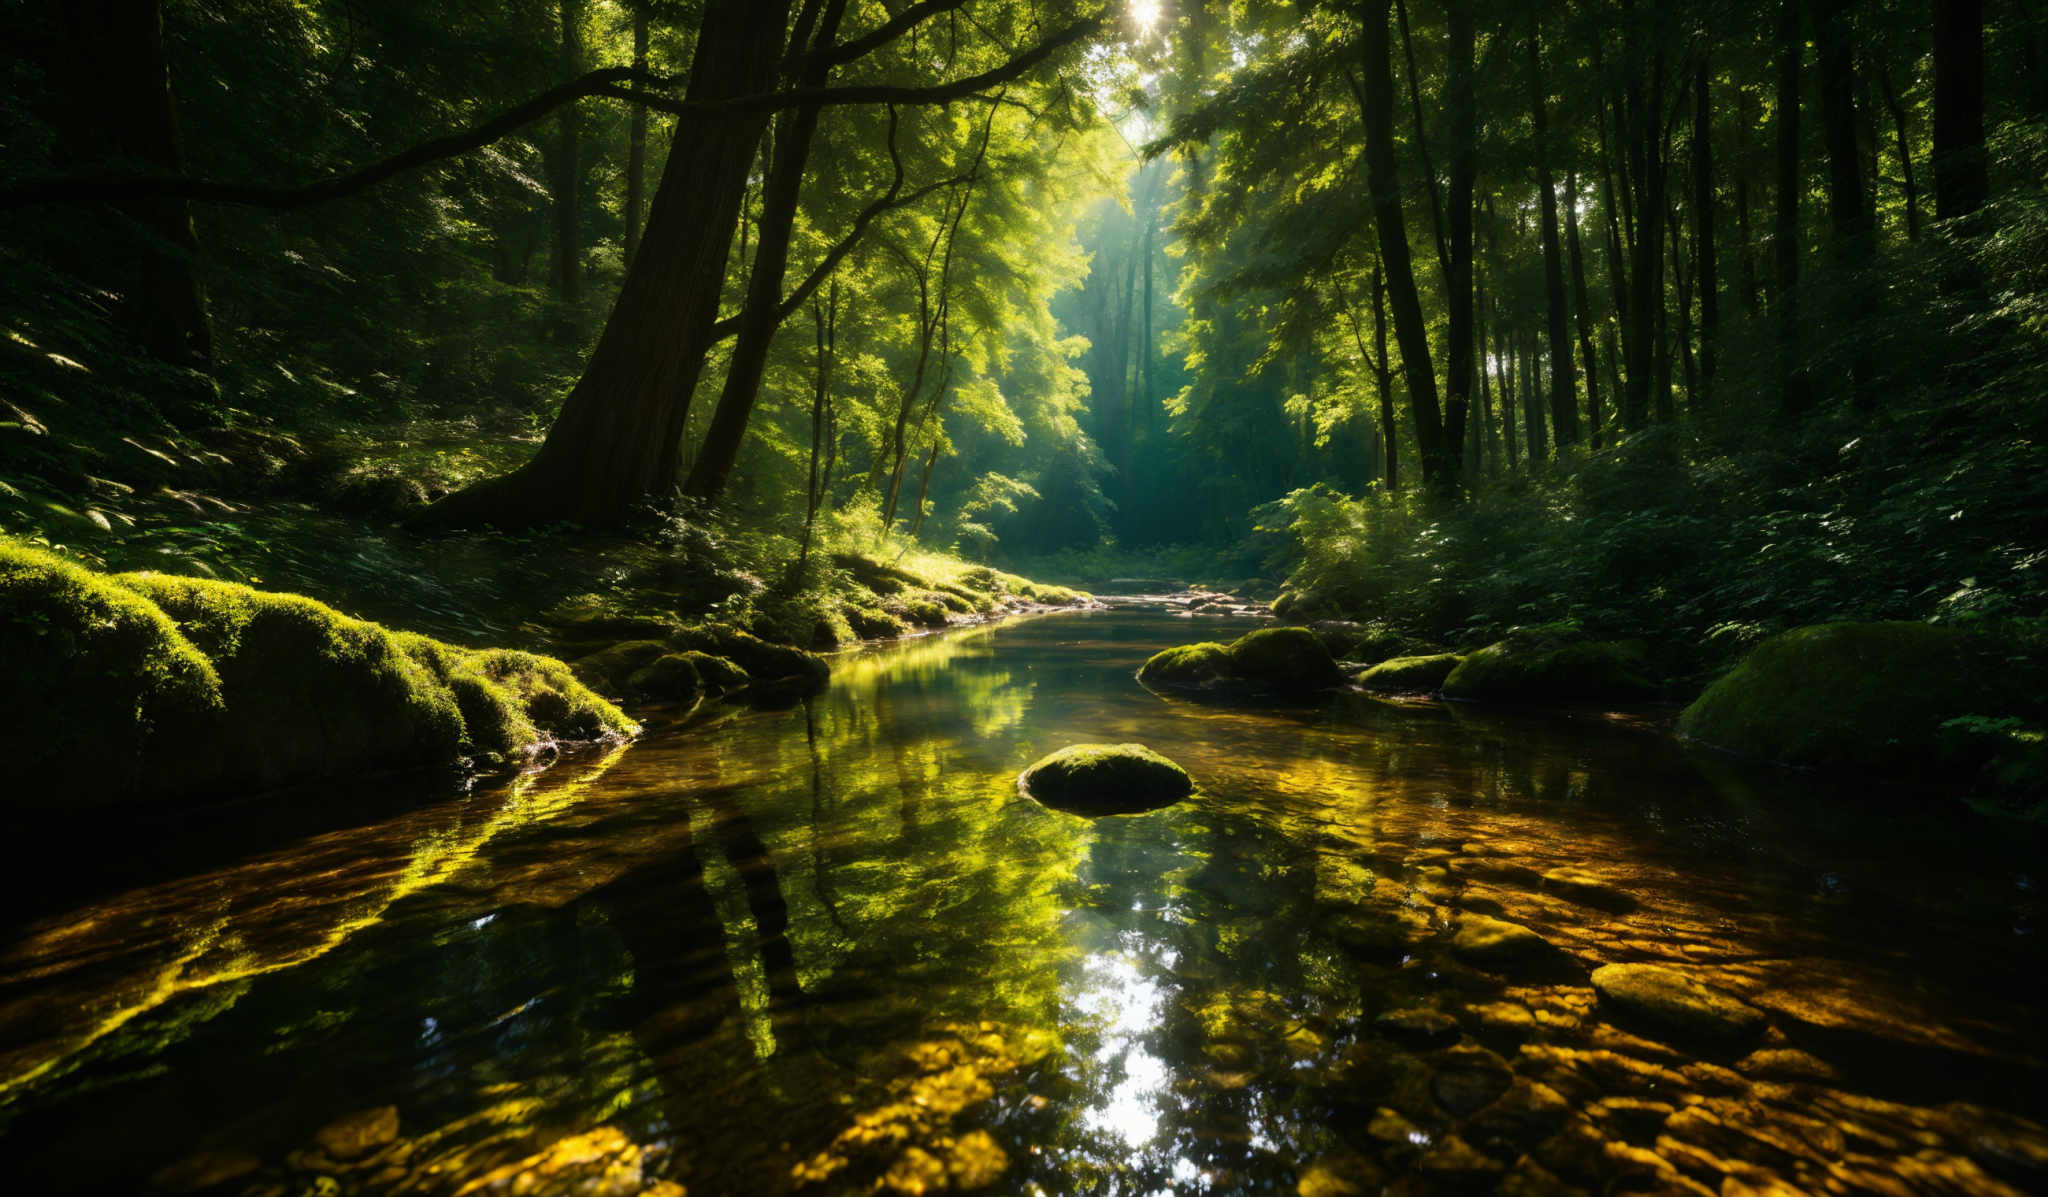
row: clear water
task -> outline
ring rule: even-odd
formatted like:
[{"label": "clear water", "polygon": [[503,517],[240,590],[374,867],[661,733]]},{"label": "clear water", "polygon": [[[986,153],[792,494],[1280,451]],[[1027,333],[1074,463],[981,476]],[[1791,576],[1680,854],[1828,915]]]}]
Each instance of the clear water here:
[{"label": "clear water", "polygon": [[[1948,801],[1837,787],[1684,749],[1647,713],[1504,711],[1348,696],[1298,709],[1227,709],[1159,699],[1131,679],[1151,651],[1241,628],[1122,608],[957,632],[840,660],[830,690],[798,707],[708,717],[500,786],[245,852],[218,835],[204,869],[185,846],[159,846],[144,885],[41,900],[0,949],[0,1185],[10,1192],[197,1190],[273,1194],[937,1192],[1082,1193],[1709,1191],[2027,1192],[2047,1189],[2038,841],[1981,824]],[[1042,809],[1014,788],[1024,765],[1070,742],[1140,740],[1189,768],[1200,791],[1175,808],[1094,822]],[[1597,999],[1588,971],[1626,960],[1663,963],[1755,1006],[1769,1028],[1745,1040],[1691,1037]],[[1460,955],[1454,937],[1484,916],[1522,924],[1550,947],[1512,960]],[[120,876],[143,847],[124,842],[107,872]]]}]

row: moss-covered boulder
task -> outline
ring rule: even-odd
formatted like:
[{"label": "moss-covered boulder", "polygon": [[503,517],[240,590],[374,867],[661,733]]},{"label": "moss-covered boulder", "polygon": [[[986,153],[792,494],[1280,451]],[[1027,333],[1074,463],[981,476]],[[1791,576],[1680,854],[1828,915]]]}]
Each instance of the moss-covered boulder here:
[{"label": "moss-covered boulder", "polygon": [[1464,658],[1460,654],[1444,653],[1427,655],[1395,657],[1360,672],[1355,679],[1357,684],[1368,691],[1431,693],[1442,688],[1445,680]]},{"label": "moss-covered boulder", "polygon": [[704,682],[691,656],[680,653],[668,653],[656,659],[634,673],[628,680],[632,689],[657,700],[673,702],[691,702],[704,693]]},{"label": "moss-covered boulder", "polygon": [[824,659],[813,653],[764,640],[747,632],[721,625],[707,625],[681,631],[668,642],[675,648],[700,652],[725,658],[737,665],[754,681],[801,682],[821,687],[829,678],[830,666]]},{"label": "moss-covered boulder", "polygon": [[887,639],[903,636],[909,629],[909,624],[877,606],[850,605],[844,608],[844,615],[849,625],[856,635],[863,639]]},{"label": "moss-covered boulder", "polygon": [[466,755],[497,756],[529,751],[544,741],[632,734],[637,726],[578,683],[560,662],[530,654],[463,649],[349,618],[310,599],[220,582],[150,574],[100,575],[25,546],[0,544],[0,709],[7,712],[0,743],[21,806],[73,806],[239,792],[361,771],[456,763]]},{"label": "moss-covered boulder", "polygon": [[586,685],[612,695],[624,695],[631,692],[630,680],[633,675],[656,660],[674,650],[666,640],[634,639],[621,641],[575,659],[570,665],[574,673]]},{"label": "moss-covered boulder", "polygon": [[1042,804],[1066,812],[1094,816],[1136,813],[1155,809],[1182,800],[1192,792],[1192,780],[1183,768],[1141,744],[1075,744],[1040,759],[1020,775],[1019,789]]},{"label": "moss-covered boulder", "polygon": [[1639,642],[1583,640],[1539,631],[1519,631],[1502,640],[1466,655],[1444,680],[1441,689],[1446,697],[1467,700],[1513,702],[1560,701],[1640,701],[1655,698],[1659,688],[1650,678],[1644,647]]},{"label": "moss-covered boulder", "polygon": [[1228,697],[1251,694],[1286,696],[1302,696],[1343,685],[1344,677],[1327,648],[1312,632],[1302,626],[1258,629],[1227,645],[1209,642],[1177,647],[1154,655],[1139,669],[1138,681],[1152,689]]},{"label": "moss-covered boulder", "polygon": [[1228,648],[1221,643],[1203,642],[1166,649],[1148,659],[1139,669],[1137,679],[1152,689],[1199,690],[1227,683],[1233,678]]},{"label": "moss-covered boulder", "polygon": [[1842,622],[1798,628],[1766,640],[1682,713],[1678,730],[1690,739],[1745,755],[1806,767],[1922,774],[1937,768],[1954,769],[1961,741],[1943,725],[1967,716],[2006,716],[2031,702],[1996,641],[1949,628],[1913,622]]}]

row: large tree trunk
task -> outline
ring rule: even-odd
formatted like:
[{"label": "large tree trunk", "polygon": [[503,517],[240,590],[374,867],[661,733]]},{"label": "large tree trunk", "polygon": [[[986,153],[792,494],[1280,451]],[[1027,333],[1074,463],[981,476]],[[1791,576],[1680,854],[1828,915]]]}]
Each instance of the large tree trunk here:
[{"label": "large tree trunk", "polygon": [[[555,241],[553,279],[558,298],[572,302],[580,298],[580,130],[577,104],[570,103],[559,110],[555,171],[553,186]],[[561,39],[560,66],[562,78],[573,78],[582,71],[581,20],[584,0],[560,0],[559,12]]]},{"label": "large tree trunk", "polygon": [[1632,83],[1627,92],[1625,121],[1629,172],[1637,189],[1630,272],[1628,333],[1624,346],[1629,359],[1622,415],[1629,429],[1641,429],[1650,416],[1654,388],[1657,412],[1661,417],[1669,410],[1668,357],[1660,340],[1664,307],[1663,256],[1666,179],[1661,122],[1665,90],[1665,53],[1661,36],[1650,54],[1651,68],[1647,89],[1641,82]]},{"label": "large tree trunk", "polygon": [[1557,198],[1549,160],[1546,101],[1541,62],[1540,27],[1533,25],[1527,44],[1531,112],[1534,132],[1540,219],[1540,233],[1546,294],[1549,367],[1548,398],[1556,443],[1560,450],[1577,442],[1579,435],[1563,266],[1560,244]]},{"label": "large tree trunk", "polygon": [[[60,166],[110,165],[131,171],[178,175],[181,165],[158,0],[75,0],[50,7],[55,44],[41,55],[50,90],[49,121],[59,137]],[[63,262],[119,298],[119,317],[131,335],[152,356],[171,364],[203,368],[211,363],[212,345],[205,294],[195,268],[198,246],[187,203],[182,199],[147,198],[120,203],[101,243],[64,251]]]},{"label": "large tree trunk", "polygon": [[1816,16],[1818,88],[1824,137],[1829,159],[1829,207],[1837,256],[1854,266],[1867,260],[1872,250],[1872,220],[1860,168],[1855,103],[1855,76],[1847,0],[1819,0]]},{"label": "large tree trunk", "polygon": [[1393,381],[1388,355],[1388,336],[1386,314],[1386,290],[1383,268],[1376,262],[1373,272],[1371,286],[1373,298],[1374,332],[1376,351],[1375,363],[1381,435],[1384,447],[1386,491],[1393,493],[1399,490],[1397,432],[1392,391]]},{"label": "large tree trunk", "polygon": [[1578,194],[1575,171],[1567,170],[1565,223],[1570,263],[1577,334],[1586,384],[1590,446],[1596,450],[1603,446],[1603,414],[1600,395],[1598,361],[1592,337],[1592,320],[1578,222]]},{"label": "large tree trunk", "polygon": [[[813,103],[788,111],[775,123],[773,160],[763,188],[759,235],[735,343],[717,407],[683,488],[685,495],[710,502],[722,493],[734,466],[758,395],[770,347],[779,324],[787,258],[810,146],[821,112]],[[810,52],[815,63],[834,43],[847,0],[825,0],[821,18],[814,0],[799,20],[792,52]],[[830,68],[813,65],[800,76],[798,87],[824,87]],[[806,37],[815,18],[816,40]]]},{"label": "large tree trunk", "polygon": [[[628,153],[623,262],[629,266],[637,255],[642,221],[648,112],[645,104],[635,104],[632,109]],[[633,12],[633,66],[644,72],[648,66],[649,21],[644,7],[636,6]]]},{"label": "large tree trunk", "polygon": [[1918,241],[1920,234],[1919,207],[1917,179],[1908,134],[1908,117],[1893,85],[1888,67],[1879,65],[1879,80],[1882,93],[1894,127],[1896,151],[1901,171],[1901,190],[1909,241]]},{"label": "large tree trunk", "polygon": [[[640,253],[627,272],[621,292],[583,376],[566,401],[538,455],[520,470],[464,491],[441,504],[430,517],[444,521],[487,520],[510,526],[552,521],[610,522],[624,517],[635,504],[670,493],[675,484],[680,440],[695,385],[714,337],[712,328],[747,174],[767,116],[734,114],[715,120],[681,121],[652,203]],[[788,0],[709,0],[698,38],[686,99],[707,102],[773,89],[782,55]]]},{"label": "large tree trunk", "polygon": [[1458,445],[1446,446],[1427,334],[1416,286],[1402,208],[1399,182],[1393,149],[1391,67],[1389,57],[1389,0],[1369,0],[1365,7],[1362,101],[1368,182],[1381,262],[1384,268],[1396,339],[1403,355],[1403,372],[1416,429],[1424,483],[1455,483]]},{"label": "large tree trunk", "polygon": [[1448,334],[1443,446],[1446,459],[1457,463],[1463,450],[1474,375],[1473,193],[1476,180],[1476,108],[1473,90],[1474,21],[1472,0],[1449,0],[1447,7],[1449,38],[1448,102],[1450,121],[1450,172],[1448,194],[1449,267],[1447,277]]},{"label": "large tree trunk", "polygon": [[1984,65],[1981,0],[1933,0],[1934,125],[1933,130],[1933,170],[1937,217],[1945,221],[1968,217],[1984,205],[1989,195],[1988,163],[1983,141]]},{"label": "large tree trunk", "polygon": [[1804,411],[1809,397],[1799,359],[1796,285],[1799,273],[1798,214],[1802,184],[1799,154],[1799,78],[1803,49],[1798,0],[1781,0],[1777,41],[1778,62],[1776,97],[1776,202],[1773,239],[1776,266],[1777,320],[1780,355],[1780,412],[1795,417]]}]

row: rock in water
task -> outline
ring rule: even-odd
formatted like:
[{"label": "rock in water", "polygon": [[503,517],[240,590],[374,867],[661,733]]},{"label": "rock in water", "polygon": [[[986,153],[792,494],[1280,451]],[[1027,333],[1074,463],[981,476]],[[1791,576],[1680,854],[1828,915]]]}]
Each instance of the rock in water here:
[{"label": "rock in water", "polygon": [[367,1155],[396,1140],[399,1130],[399,1117],[395,1106],[385,1106],[359,1112],[336,1121],[317,1132],[315,1140],[322,1151],[335,1160],[350,1161]]},{"label": "rock in water", "polygon": [[1602,1003],[1676,1031],[1721,1039],[1745,1039],[1764,1030],[1765,1015],[1741,1000],[1702,983],[1677,970],[1644,963],[1605,964],[1591,973],[1591,982]]},{"label": "rock in water", "polygon": [[1169,805],[1187,796],[1194,786],[1186,770],[1141,744],[1075,744],[1042,758],[1020,775],[1020,788],[1032,798],[1053,809],[1089,816],[1137,813]]},{"label": "rock in water", "polygon": [[1355,679],[1356,683],[1366,690],[1427,693],[1440,689],[1444,681],[1463,659],[1460,654],[1443,653],[1430,655],[1393,657],[1359,673]]}]

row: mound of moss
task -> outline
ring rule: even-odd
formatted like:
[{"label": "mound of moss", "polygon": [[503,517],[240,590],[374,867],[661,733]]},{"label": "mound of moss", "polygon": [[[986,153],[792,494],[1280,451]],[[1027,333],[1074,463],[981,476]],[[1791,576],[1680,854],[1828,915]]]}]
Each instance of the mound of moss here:
[{"label": "mound of moss", "polygon": [[688,701],[699,693],[728,694],[744,690],[754,693],[810,693],[823,686],[829,676],[829,664],[812,652],[770,642],[743,630],[716,624],[680,629],[664,640],[627,640],[576,659],[572,668],[585,684],[611,693],[661,701]]},{"label": "mound of moss", "polygon": [[1321,620],[1308,626],[1334,657],[1370,665],[1413,653],[1410,640],[1383,623],[1362,623],[1344,620]]},{"label": "mound of moss", "polygon": [[1232,677],[1228,647],[1220,643],[1202,642],[1166,649],[1149,658],[1139,669],[1136,677],[1142,684],[1155,689],[1197,690],[1228,682]]},{"label": "mound of moss", "polygon": [[1250,693],[1300,696],[1339,686],[1345,680],[1332,655],[1314,633],[1302,627],[1276,627],[1252,631],[1226,646],[1211,641],[1164,650],[1146,661],[1137,674],[1139,682],[1153,689],[1224,695]]},{"label": "mound of moss", "polygon": [[1517,631],[1507,638],[1469,654],[1444,678],[1441,689],[1446,697],[1469,700],[1515,702],[1573,700],[1608,701],[1640,701],[1656,697],[1659,687],[1650,679],[1643,646],[1638,642],[1581,640],[1539,631]]},{"label": "mound of moss", "polygon": [[1053,809],[1091,816],[1138,813],[1178,802],[1192,792],[1193,783],[1185,769],[1141,744],[1075,744],[1040,759],[1021,774],[1018,785],[1028,796]]},{"label": "mound of moss", "polygon": [[1375,691],[1429,693],[1439,690],[1464,658],[1455,652],[1428,655],[1395,657],[1360,672],[1354,680],[1362,688]]},{"label": "mound of moss", "polygon": [[1689,738],[1748,756],[1821,769],[1859,769],[1920,775],[1966,763],[1956,758],[1969,749],[1945,724],[1975,717],[2003,716],[2025,708],[2034,696],[2019,692],[2024,684],[1995,640],[1944,627],[1912,622],[1843,622],[1797,628],[1766,640],[1682,713],[1678,729]]},{"label": "mound of moss", "polygon": [[22,806],[76,806],[246,791],[363,770],[453,764],[466,755],[499,756],[529,751],[545,741],[633,734],[637,726],[574,680],[560,662],[523,653],[467,650],[349,618],[310,599],[227,583],[150,574],[98,575],[37,549],[0,543],[0,657],[9,662],[0,686],[0,739]]}]

